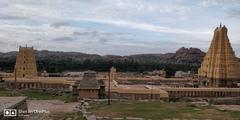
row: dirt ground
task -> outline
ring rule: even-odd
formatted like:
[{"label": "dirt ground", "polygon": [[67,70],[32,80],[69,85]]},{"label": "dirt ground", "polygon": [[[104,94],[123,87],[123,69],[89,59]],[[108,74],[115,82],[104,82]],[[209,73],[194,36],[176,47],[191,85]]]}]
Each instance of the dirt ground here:
[{"label": "dirt ground", "polygon": [[28,100],[27,102],[28,106],[28,110],[37,110],[41,111],[42,110],[49,111],[49,113],[36,113],[28,115],[30,116],[25,117],[25,120],[55,120],[55,118],[54,116],[59,116],[59,118],[56,118],[56,120],[58,120],[63,117],[70,118],[75,115],[76,111],[74,111],[79,104],[78,102],[64,103],[63,101],[57,100]]},{"label": "dirt ground", "polygon": [[236,111],[240,111],[240,105],[214,105],[217,109],[222,110],[227,110]]},{"label": "dirt ground", "polygon": [[45,110],[50,111],[50,113],[66,112],[74,112],[72,111],[77,108],[75,107],[79,105],[79,103],[78,102],[68,103],[64,103],[63,101],[57,100],[28,100],[27,103],[28,105],[28,109],[31,110]]}]

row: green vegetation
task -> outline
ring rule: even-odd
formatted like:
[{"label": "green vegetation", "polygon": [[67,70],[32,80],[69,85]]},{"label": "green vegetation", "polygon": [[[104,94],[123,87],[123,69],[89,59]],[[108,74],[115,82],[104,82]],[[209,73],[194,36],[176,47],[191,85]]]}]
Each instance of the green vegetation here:
[{"label": "green vegetation", "polygon": [[114,102],[110,105],[106,105],[106,103],[94,103],[92,104],[92,108],[89,110],[98,116],[121,117],[139,117],[147,119],[157,120],[166,119],[166,118],[171,119],[175,118],[182,119],[203,119],[222,120],[237,120],[240,118],[239,116],[239,112],[235,112],[227,111],[226,112],[215,109],[210,106],[208,107],[195,107],[189,104],[190,103],[180,102],[170,103],[166,102],[162,103],[162,102],[153,101],[147,102],[133,101],[127,102]]},{"label": "green vegetation", "polygon": [[230,114],[235,118],[236,118],[240,119],[240,111],[231,111]]},{"label": "green vegetation", "polygon": [[67,95],[60,96],[56,96],[49,94],[46,93],[41,91],[29,90],[24,91],[20,92],[23,93],[21,94],[28,97],[28,99],[46,100],[59,99],[65,99],[65,96]]},{"label": "green vegetation", "polygon": [[60,96],[55,96],[48,94],[45,93],[40,91],[23,91],[22,93],[23,95],[28,97],[28,99],[33,99],[48,100],[55,99],[59,97]]},{"label": "green vegetation", "polygon": [[[174,75],[175,71],[181,70],[183,71],[187,71],[191,70],[197,72],[198,69],[200,64],[198,63],[193,63],[185,62],[187,63],[168,62],[151,60],[149,61],[139,61],[128,59],[130,60],[106,60],[102,59],[92,60],[88,59],[81,61],[73,59],[52,59],[48,58],[50,59],[41,59],[37,61],[37,65],[38,71],[46,70],[50,73],[54,73],[66,71],[66,70],[73,71],[83,71],[87,70],[104,71],[109,71],[112,65],[116,67],[118,71],[123,72],[139,72],[150,71],[158,69],[159,70],[163,69],[167,71],[167,75],[170,76]],[[15,59],[12,59],[8,61],[2,60],[0,60],[0,69],[1,67],[3,71],[13,72],[14,67],[15,63]]]},{"label": "green vegetation", "polygon": [[[77,100],[77,96],[72,96],[72,93],[66,93],[60,96],[54,95],[49,94],[45,92],[37,90],[26,90],[22,91],[17,91],[19,92],[18,95],[28,96],[27,97],[29,98],[27,99],[34,100],[32,99],[37,100],[51,100],[56,99],[61,100],[67,102],[76,102]],[[12,96],[12,91],[3,89],[1,89],[0,92],[0,96]]]},{"label": "green vegetation", "polygon": [[11,95],[11,91],[10,91],[0,88],[0,96],[10,96]]},{"label": "green vegetation", "polygon": [[49,118],[49,119],[54,120],[68,120],[66,119],[71,118],[71,120],[84,120],[84,119],[81,113],[79,112],[75,112],[77,113],[55,113],[50,115]]},{"label": "green vegetation", "polygon": [[175,73],[175,71],[181,70],[185,71],[192,70],[196,72],[199,66],[200,65],[192,64],[172,63],[151,62],[140,62],[127,60],[125,61],[114,61],[94,60],[86,60],[82,62],[75,60],[50,60],[52,61],[47,60],[46,61],[36,62],[39,63],[43,63],[42,65],[38,64],[38,68],[40,69],[43,68],[47,70],[49,72],[63,72],[64,70],[81,71],[87,70],[104,71],[110,71],[108,70],[112,67],[110,66],[114,66],[119,70],[117,71],[125,72],[129,71],[130,72],[139,72],[150,71],[158,69],[160,70],[163,69],[167,71],[167,75],[170,76],[174,75]]},{"label": "green vegetation", "polygon": [[[218,110],[214,107],[210,106],[204,107],[195,107],[189,103],[183,102],[169,102],[147,101],[149,102],[143,101],[126,101],[124,102],[112,102],[111,105],[107,105],[105,102],[91,103],[91,107],[89,110],[98,116],[117,117],[138,117],[155,120],[160,120],[165,118],[174,119],[172,118],[185,119],[201,119],[224,120],[240,120],[240,111],[224,111]],[[77,100],[77,97],[73,96],[72,97],[72,93],[63,94],[62,96],[56,96],[49,94],[45,92],[33,90],[27,90],[23,91],[19,91],[19,94],[26,96],[30,99],[45,100],[51,100],[55,99],[62,100],[66,102],[73,102]],[[50,116],[53,120],[57,120],[61,118],[71,118],[74,120],[83,120],[82,114],[78,112],[74,113],[55,113]],[[11,96],[12,92],[4,89],[0,89],[0,96]]]}]

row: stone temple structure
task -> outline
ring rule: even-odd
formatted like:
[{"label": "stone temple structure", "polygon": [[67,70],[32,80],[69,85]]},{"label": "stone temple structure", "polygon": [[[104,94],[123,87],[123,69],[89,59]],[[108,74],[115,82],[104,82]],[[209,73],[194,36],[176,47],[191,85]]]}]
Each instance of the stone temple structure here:
[{"label": "stone temple structure", "polygon": [[19,50],[19,52],[17,56],[15,67],[15,72],[17,73],[15,73],[18,78],[33,78],[38,76],[36,63],[34,52],[34,51],[33,47],[21,47],[20,45]]},{"label": "stone temple structure", "polygon": [[220,26],[215,29],[213,39],[211,43],[210,47],[204,58],[200,68],[198,71],[198,74],[201,80],[206,82],[204,84],[211,87],[233,87],[235,83],[239,82],[240,80],[240,64],[237,60],[235,53],[232,48],[227,34],[228,30],[225,26],[220,25]]},{"label": "stone temple structure", "polygon": [[78,84],[77,89],[74,85],[73,88],[73,93],[74,95],[77,90],[78,98],[81,99],[96,99],[103,98],[105,93],[105,85],[103,80],[97,80],[96,76],[96,72],[94,71],[87,71],[83,73],[85,74],[84,75],[82,79],[82,80],[79,81],[75,84]]}]

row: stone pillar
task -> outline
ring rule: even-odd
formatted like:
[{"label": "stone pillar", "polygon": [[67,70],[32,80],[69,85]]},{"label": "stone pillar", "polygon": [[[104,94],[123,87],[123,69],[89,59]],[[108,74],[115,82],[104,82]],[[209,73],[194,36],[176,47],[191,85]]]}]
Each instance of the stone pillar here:
[{"label": "stone pillar", "polygon": [[110,78],[110,81],[116,81],[117,79],[117,72],[115,67],[112,67],[110,70],[109,78],[110,76],[109,80]]}]

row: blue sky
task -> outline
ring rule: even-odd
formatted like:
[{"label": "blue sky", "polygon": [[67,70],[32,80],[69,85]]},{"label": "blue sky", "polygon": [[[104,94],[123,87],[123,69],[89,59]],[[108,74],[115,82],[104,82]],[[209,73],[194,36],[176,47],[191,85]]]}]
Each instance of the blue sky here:
[{"label": "blue sky", "polygon": [[213,30],[222,22],[228,27],[230,41],[237,55],[240,55],[240,0],[39,0],[1,0],[0,5],[0,51],[3,52],[18,50],[18,46],[27,44],[39,50],[68,51],[74,51],[104,55],[109,54],[123,55],[149,53],[160,53],[173,52],[182,47],[197,47],[206,52],[211,42]]}]

